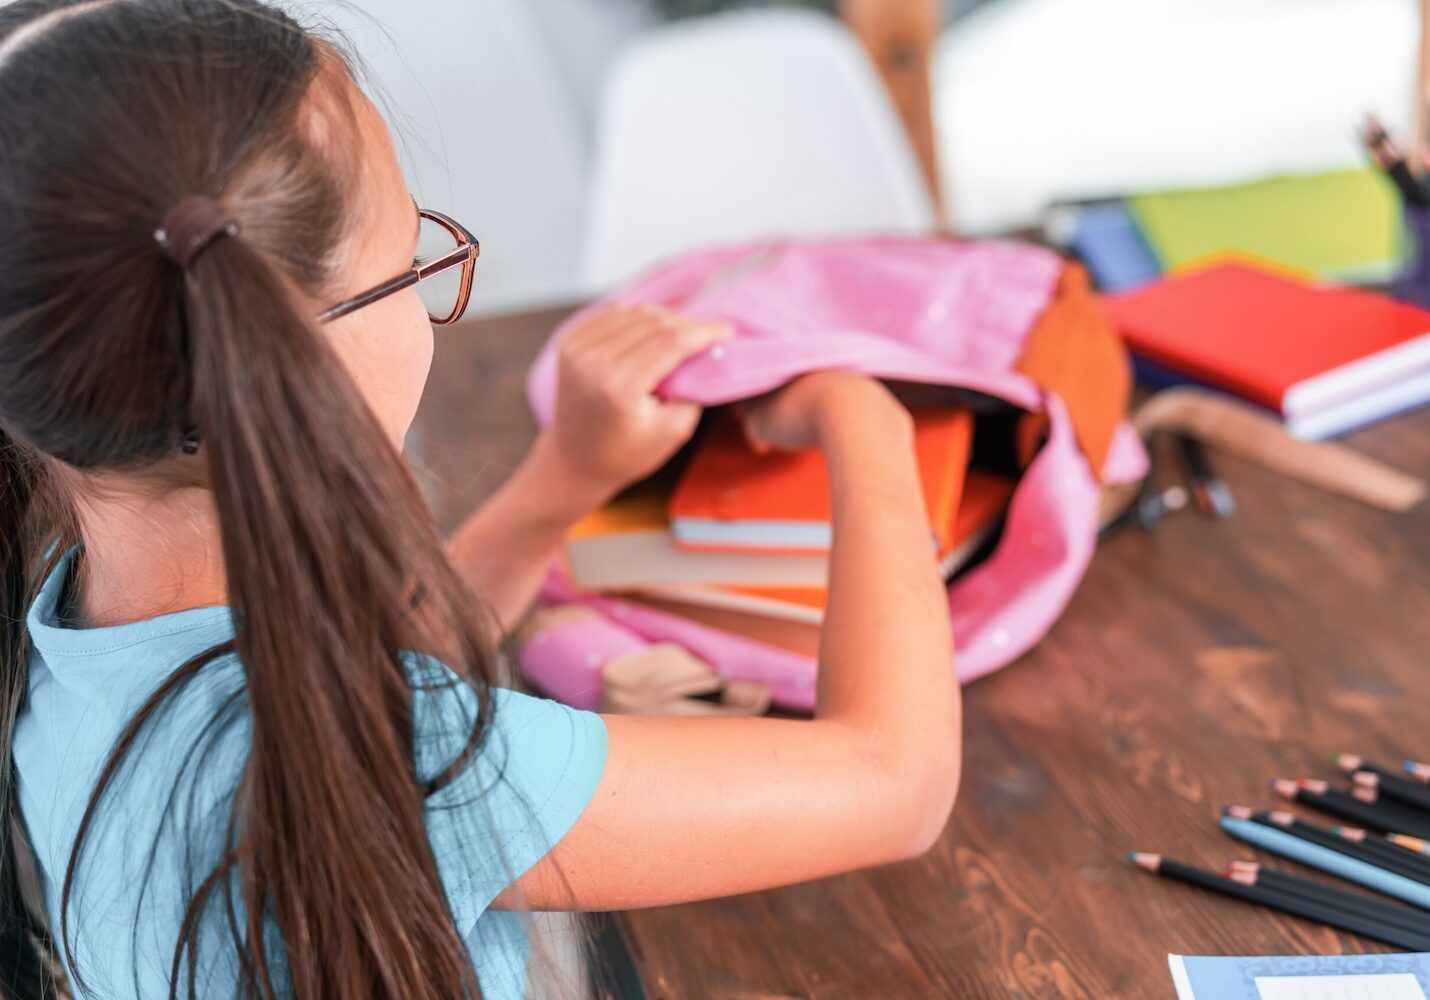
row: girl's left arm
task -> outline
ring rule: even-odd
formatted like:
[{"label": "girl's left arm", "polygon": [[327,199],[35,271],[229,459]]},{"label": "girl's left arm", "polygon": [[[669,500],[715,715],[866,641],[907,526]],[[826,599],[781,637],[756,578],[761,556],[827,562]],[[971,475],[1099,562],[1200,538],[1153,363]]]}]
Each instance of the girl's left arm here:
[{"label": "girl's left arm", "polygon": [[585,513],[607,500],[622,487],[656,470],[688,439],[700,417],[700,406],[657,398],[655,388],[680,363],[730,336],[729,326],[688,320],[671,311],[652,306],[613,305],[592,314],[561,341],[556,414],[511,478],[452,534],[447,547],[454,564],[467,575],[506,630],[517,623],[533,601],[566,530]]},{"label": "girl's left arm", "polygon": [[549,567],[552,555],[569,527],[586,512],[605,501],[603,494],[581,489],[570,477],[545,435],[541,435],[515,471],[489,500],[459,526],[448,541],[448,553],[507,631],[514,627],[534,600]]}]

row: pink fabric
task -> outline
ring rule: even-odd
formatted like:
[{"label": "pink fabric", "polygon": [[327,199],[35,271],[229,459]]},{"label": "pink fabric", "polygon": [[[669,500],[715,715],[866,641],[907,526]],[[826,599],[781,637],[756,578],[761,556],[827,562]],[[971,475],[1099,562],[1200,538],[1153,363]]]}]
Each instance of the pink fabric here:
[{"label": "pink fabric", "polygon": [[[696,251],[667,264],[605,301],[662,304],[697,318],[730,322],[737,336],[681,365],[658,389],[662,395],[714,406],[769,391],[804,371],[841,367],[888,379],[964,387],[1049,416],[1049,438],[1018,483],[1000,545],[990,559],[949,588],[959,676],[967,682],[1007,664],[1040,640],[1066,606],[1093,553],[1100,493],[1098,484],[1079,449],[1064,405],[1013,369],[1035,321],[1050,300],[1064,262],[1050,251],[1014,242],[868,239],[757,243]],[[727,678],[769,682],[775,704],[804,709],[813,707],[815,661],[670,615],[605,598],[576,594],[562,582],[557,567],[543,594],[548,602],[580,601],[614,616],[649,641],[678,641]],[[565,331],[601,301],[559,327],[534,363],[528,381],[528,397],[540,424],[549,424],[555,407],[557,344]],[[1134,430],[1122,426],[1101,475],[1106,482],[1126,482],[1145,474],[1146,458]]]},{"label": "pink fabric", "polygon": [[649,643],[645,638],[605,618],[592,618],[559,623],[539,631],[525,642],[520,652],[519,663],[525,676],[547,694],[573,707],[594,710],[600,704],[602,696],[602,671],[607,663],[648,647]]},{"label": "pink fabric", "polygon": [[[816,664],[813,659],[697,623],[688,619],[614,598],[577,592],[565,580],[559,565],[554,564],[541,594],[545,603],[581,603],[600,611],[621,627],[651,643],[664,641],[677,643],[714,668],[725,680],[762,682],[770,688],[772,702],[787,708],[809,710],[814,707]],[[599,626],[609,622],[573,622],[559,627],[572,648],[587,638],[596,639]],[[551,696],[560,697],[558,690],[546,687],[538,678],[529,678]]]}]

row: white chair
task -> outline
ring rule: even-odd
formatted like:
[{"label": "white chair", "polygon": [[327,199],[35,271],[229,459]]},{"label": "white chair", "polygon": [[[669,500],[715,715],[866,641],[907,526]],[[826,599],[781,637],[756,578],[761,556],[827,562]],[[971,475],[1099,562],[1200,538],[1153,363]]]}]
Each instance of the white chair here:
[{"label": "white chair", "polygon": [[680,23],[642,35],[620,54],[607,81],[598,117],[596,161],[588,203],[588,224],[580,273],[587,292],[599,292],[631,277],[658,261],[693,246],[771,236],[928,233],[936,227],[928,193],[906,135],[879,77],[856,38],[838,20],[812,12],[768,10],[719,15]]}]

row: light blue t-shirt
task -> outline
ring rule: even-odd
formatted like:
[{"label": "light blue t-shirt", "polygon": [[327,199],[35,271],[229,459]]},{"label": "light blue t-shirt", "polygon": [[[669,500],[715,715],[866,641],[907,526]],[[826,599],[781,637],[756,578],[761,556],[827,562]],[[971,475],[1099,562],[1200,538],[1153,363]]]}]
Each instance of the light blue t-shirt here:
[{"label": "light blue t-shirt", "polygon": [[[167,997],[183,904],[216,863],[232,797],[252,740],[241,666],[231,654],[209,664],[143,729],[91,827],[70,901],[69,932],[78,968],[95,997]],[[575,822],[595,792],[606,758],[606,730],[599,716],[514,692],[496,690],[492,725],[479,751],[451,782],[426,800],[427,833],[457,927],[467,944],[488,1000],[514,1000],[525,992],[528,943],[519,915],[487,909],[496,896],[550,851]],[[235,635],[228,607],[196,609],[115,627],[74,630],[59,619],[72,553],[45,583],[27,617],[32,643],[29,700],[18,721],[14,747],[22,812],[39,867],[52,929],[58,941],[60,895],[76,832],[108,755],[135,712],[182,663]],[[409,669],[422,685],[414,690],[415,760],[419,776],[433,777],[458,756],[470,732],[476,697],[466,685],[431,684],[453,677],[442,665],[414,659]],[[199,996],[232,995],[237,973],[222,904],[216,896],[195,966]],[[363,831],[352,830],[352,851],[361,853]]]}]

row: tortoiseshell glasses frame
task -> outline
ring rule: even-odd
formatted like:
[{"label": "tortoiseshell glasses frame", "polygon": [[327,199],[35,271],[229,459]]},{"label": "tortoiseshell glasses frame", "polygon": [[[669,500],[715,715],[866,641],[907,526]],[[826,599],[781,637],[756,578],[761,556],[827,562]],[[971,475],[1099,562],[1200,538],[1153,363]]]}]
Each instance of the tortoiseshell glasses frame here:
[{"label": "tortoiseshell glasses frame", "polygon": [[444,317],[428,314],[434,324],[443,325],[454,323],[465,313],[472,289],[474,265],[480,253],[480,242],[462,225],[444,214],[431,210],[418,208],[420,218],[442,226],[458,244],[452,251],[432,260],[414,264],[408,271],[346,300],[320,314],[319,322],[326,323],[349,314],[423,280],[457,267],[462,268],[457,298],[451,313]]}]

